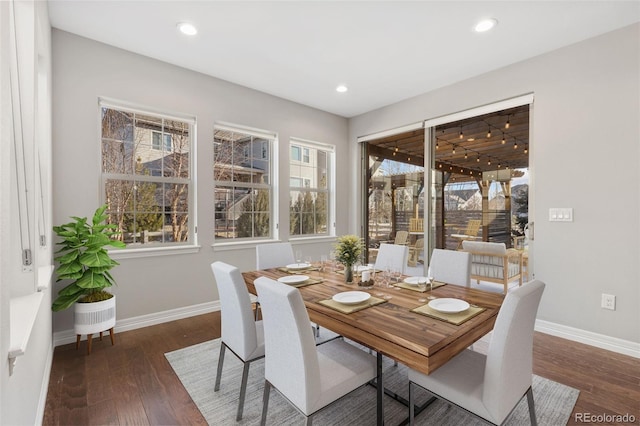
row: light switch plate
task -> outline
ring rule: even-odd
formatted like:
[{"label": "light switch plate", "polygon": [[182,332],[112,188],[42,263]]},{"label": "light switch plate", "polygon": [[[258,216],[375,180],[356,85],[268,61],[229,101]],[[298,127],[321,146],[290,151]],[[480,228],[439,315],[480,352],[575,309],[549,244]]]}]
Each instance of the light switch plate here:
[{"label": "light switch plate", "polygon": [[573,222],[573,208],[549,208],[549,221]]}]

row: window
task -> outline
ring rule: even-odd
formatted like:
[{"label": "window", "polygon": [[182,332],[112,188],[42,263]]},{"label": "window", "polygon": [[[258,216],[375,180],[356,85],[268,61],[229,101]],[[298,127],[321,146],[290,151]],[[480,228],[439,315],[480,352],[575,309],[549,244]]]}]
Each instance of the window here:
[{"label": "window", "polygon": [[[159,132],[154,131],[153,136],[152,147],[156,150],[160,150],[164,149],[165,151],[170,152],[171,150],[171,134],[163,134]],[[161,142],[164,141],[164,143]]]},{"label": "window", "polygon": [[120,238],[131,248],[145,248],[151,246],[182,245],[195,245],[195,226],[193,219],[193,195],[195,191],[191,169],[193,162],[193,141],[195,118],[177,118],[118,105],[112,105],[101,99],[102,178],[104,199],[108,205],[109,223],[115,223],[121,233]]},{"label": "window", "polygon": [[290,152],[291,152],[289,177],[290,189],[290,236],[310,236],[333,235],[333,230],[331,226],[331,207],[334,203],[334,195],[331,189],[334,182],[334,147],[317,143],[292,139],[290,143]]},{"label": "window", "polygon": [[291,160],[294,161],[301,161],[301,148],[298,146],[291,145]]},{"label": "window", "polygon": [[299,145],[291,145],[291,161],[301,161],[308,164],[310,163],[310,148],[298,146]]},{"label": "window", "polygon": [[271,154],[276,138],[276,134],[235,126],[216,124],[214,128],[214,164],[213,168],[215,189],[215,238],[217,243],[237,240],[262,239],[273,238],[275,222],[270,219],[276,216],[274,211],[275,201],[270,176],[275,167],[270,159],[275,158]]}]

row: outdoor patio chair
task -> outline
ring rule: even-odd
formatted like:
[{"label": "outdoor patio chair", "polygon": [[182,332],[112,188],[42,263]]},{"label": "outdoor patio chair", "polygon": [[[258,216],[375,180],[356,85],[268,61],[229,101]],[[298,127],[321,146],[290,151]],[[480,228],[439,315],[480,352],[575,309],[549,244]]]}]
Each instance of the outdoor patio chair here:
[{"label": "outdoor patio chair", "polygon": [[459,250],[461,246],[463,241],[470,240],[474,240],[478,238],[477,235],[479,231],[481,224],[481,220],[471,219],[468,223],[466,228],[463,233],[459,234],[451,234],[451,238],[452,238],[458,241],[458,244],[455,250]]}]

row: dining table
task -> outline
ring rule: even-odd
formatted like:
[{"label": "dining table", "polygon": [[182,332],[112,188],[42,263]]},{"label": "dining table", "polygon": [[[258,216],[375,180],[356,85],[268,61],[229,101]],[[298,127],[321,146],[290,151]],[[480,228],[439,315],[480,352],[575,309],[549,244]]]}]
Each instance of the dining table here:
[{"label": "dining table", "polygon": [[[242,274],[250,293],[257,294],[253,282],[259,277],[267,277],[275,280],[292,275],[305,274],[313,284],[300,286],[299,290],[311,320],[319,325],[375,351],[377,355],[377,423],[381,426],[384,422],[383,400],[384,390],[382,370],[382,357],[385,356],[424,374],[430,374],[492,330],[504,298],[503,294],[444,283],[436,283],[432,289],[417,288],[404,284],[404,276],[386,285],[362,286],[357,283],[359,278],[356,274],[355,283],[346,283],[343,271],[331,268],[302,270],[288,270],[284,267],[263,270],[249,271]],[[460,323],[424,314],[430,301],[440,299],[454,299],[467,302],[477,313]],[[368,293],[375,302],[365,308],[346,313],[335,309],[330,304],[334,296],[349,291],[360,291]],[[382,272],[371,271],[374,276]]]}]

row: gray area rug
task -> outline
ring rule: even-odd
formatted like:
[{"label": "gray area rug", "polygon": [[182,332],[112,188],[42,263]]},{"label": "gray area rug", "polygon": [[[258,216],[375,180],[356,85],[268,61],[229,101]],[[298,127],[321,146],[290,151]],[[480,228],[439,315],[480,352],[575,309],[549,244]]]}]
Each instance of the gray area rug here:
[{"label": "gray area rug", "polygon": [[[255,425],[260,424],[264,378],[264,359],[251,363],[243,419],[239,422],[235,421],[242,368],[242,364],[230,351],[226,351],[221,387],[218,392],[214,392],[215,377],[221,340],[217,339],[164,354],[209,425]],[[374,386],[364,386],[316,414],[313,421],[315,425],[372,425],[376,423],[376,394]],[[578,390],[538,376],[533,376],[533,388],[538,424],[551,426],[566,425],[579,394]],[[485,425],[463,411],[437,400],[416,418],[416,425]],[[272,391],[270,398],[267,425],[304,425],[304,417],[298,412],[276,391]],[[408,399],[408,384],[406,366],[394,366],[391,361],[385,358],[384,367],[384,383],[387,388]],[[408,408],[389,397],[384,398],[385,424],[397,425],[408,416]],[[517,426],[530,424],[526,399],[524,397],[505,425]],[[417,402],[428,400],[428,393],[420,391],[417,395]]]}]

